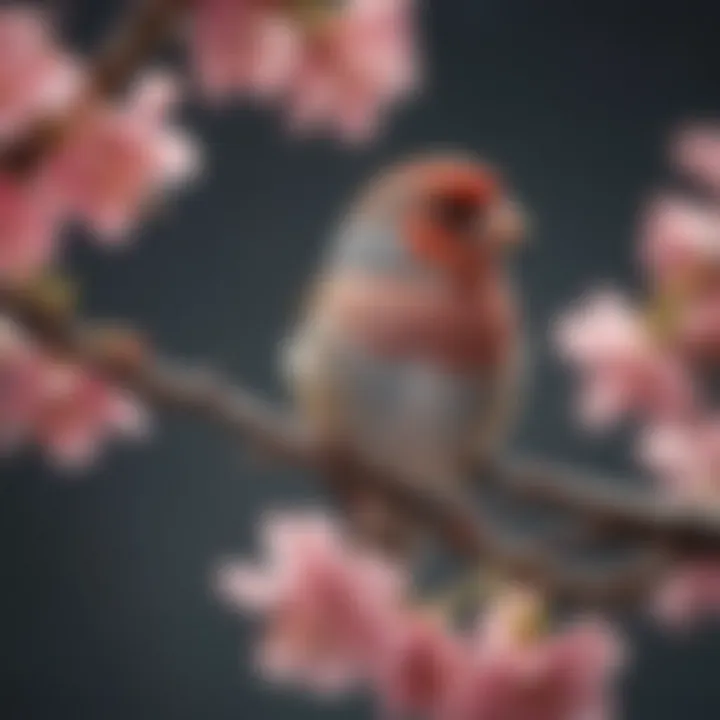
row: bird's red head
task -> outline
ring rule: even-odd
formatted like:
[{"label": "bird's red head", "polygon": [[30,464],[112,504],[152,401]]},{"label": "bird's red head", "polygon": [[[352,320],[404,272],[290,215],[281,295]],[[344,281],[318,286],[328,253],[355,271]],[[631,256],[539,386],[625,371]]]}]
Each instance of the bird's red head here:
[{"label": "bird's red head", "polygon": [[434,156],[405,161],[386,174],[379,184],[380,195],[392,204],[402,239],[423,262],[431,264],[462,285],[474,283],[483,272],[494,267],[503,256],[505,249],[518,243],[524,234],[524,222],[518,205],[510,199],[497,172],[475,159],[459,156]]}]

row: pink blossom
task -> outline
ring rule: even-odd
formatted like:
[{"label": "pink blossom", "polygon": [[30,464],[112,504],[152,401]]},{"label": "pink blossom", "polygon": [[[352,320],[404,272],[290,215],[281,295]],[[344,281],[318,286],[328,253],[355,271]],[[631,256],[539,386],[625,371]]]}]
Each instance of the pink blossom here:
[{"label": "pink blossom", "polygon": [[53,257],[58,239],[61,218],[59,206],[44,190],[35,184],[0,175],[0,277],[7,279],[26,279],[44,268]]},{"label": "pink blossom", "polygon": [[46,354],[32,343],[17,326],[7,319],[0,318],[0,445],[3,450],[13,450],[18,444],[36,441],[54,462],[66,468],[76,468],[88,464],[113,436],[137,437],[147,429],[147,418],[135,400],[79,367],[65,364]]},{"label": "pink blossom", "polygon": [[379,654],[376,670],[375,685],[386,711],[392,716],[403,716],[413,713],[437,711],[462,667],[469,659],[465,644],[460,641],[440,618],[407,610],[399,615],[383,652]]},{"label": "pink blossom", "polygon": [[659,299],[667,303],[672,332],[677,345],[694,356],[716,355],[720,350],[720,236],[720,211],[703,203],[665,195],[651,205],[647,216],[641,249],[644,266],[652,279],[658,285]]},{"label": "pink blossom", "polygon": [[680,131],[675,139],[671,150],[672,158],[676,167],[702,183],[715,192],[720,193],[720,123],[698,123],[684,128]]},{"label": "pink blossom", "polygon": [[300,28],[296,27],[291,16],[272,0],[197,0],[192,32],[192,48],[198,79],[204,90],[212,97],[221,97],[237,91],[267,95],[286,88],[296,62],[300,39]]},{"label": "pink blossom", "polygon": [[198,159],[194,146],[182,132],[168,123],[168,114],[177,101],[177,89],[170,79],[159,75],[148,75],[138,85],[125,105],[98,104],[87,110],[47,166],[44,179],[64,203],[107,242],[115,242],[123,238],[139,219],[141,214],[162,190],[188,177],[196,168]]},{"label": "pink blossom", "polygon": [[42,400],[46,365],[30,345],[16,326],[6,318],[0,317],[0,450],[5,451],[11,450],[26,440],[37,417]]},{"label": "pink blossom", "polygon": [[52,363],[46,371],[44,396],[35,421],[34,435],[49,457],[60,466],[72,469],[86,466],[95,460],[105,444],[116,435],[132,438],[142,437],[148,429],[147,416],[135,399],[111,386],[97,377],[74,366]]},{"label": "pink blossom", "polygon": [[351,0],[339,17],[332,18],[307,41],[292,87],[290,98],[290,115],[293,126],[300,130],[326,126],[336,126],[342,135],[351,140],[364,140],[374,133],[384,110],[395,98],[408,92],[417,82],[415,60],[412,55],[412,34],[409,15],[412,9],[410,0]]},{"label": "pink blossom", "polygon": [[632,413],[654,417],[667,417],[685,413],[692,406],[692,392],[689,381],[680,362],[657,344],[641,314],[616,292],[597,293],[559,321],[557,339],[561,355],[578,370],[581,380],[580,415],[589,426],[601,427],[610,424],[625,414]]},{"label": "pink blossom", "polygon": [[640,458],[663,482],[666,487],[674,497],[687,500],[693,503],[716,502],[720,496],[720,418],[698,418],[691,421],[668,423],[648,428],[642,436],[639,449]]},{"label": "pink blossom", "polygon": [[[552,636],[527,637],[513,633],[513,626],[494,633],[495,641],[489,642],[485,632],[481,632],[474,659],[463,667],[438,717],[442,720],[569,720],[587,719],[598,720],[608,717],[611,682],[622,661],[622,651],[617,637],[609,627],[595,620],[575,623]],[[484,624],[517,622],[512,613],[491,613]],[[497,642],[497,637],[506,637],[506,642]]]},{"label": "pink blossom", "polygon": [[200,81],[211,94],[222,95],[234,90],[248,91],[264,97],[273,97],[288,106],[292,126],[300,130],[333,126],[347,139],[363,139],[374,131],[381,115],[396,98],[407,93],[417,84],[417,74],[411,13],[412,0],[349,0],[336,7],[325,7],[322,3],[294,9],[266,0],[197,0],[193,45]]},{"label": "pink blossom", "polygon": [[261,671],[271,679],[305,685],[319,692],[336,692],[347,689],[360,679],[367,677],[395,621],[405,585],[400,573],[382,560],[350,544],[331,520],[317,515],[288,514],[267,519],[263,527],[264,561],[262,565],[232,564],[225,567],[220,573],[220,592],[226,600],[241,609],[253,610],[264,617],[266,629],[259,656]]},{"label": "pink blossom", "polygon": [[80,74],[74,62],[59,49],[52,35],[46,14],[25,4],[0,8],[0,139],[6,139],[23,131],[28,123],[36,121],[48,114],[61,110],[79,89]]},{"label": "pink blossom", "polygon": [[702,280],[703,276],[712,271],[720,272],[720,211],[702,203],[666,194],[650,204],[645,220],[641,243],[641,256],[645,267],[653,279],[666,286],[676,285],[682,290],[692,290],[694,285]]},{"label": "pink blossom", "polygon": [[661,586],[654,599],[653,610],[658,619],[676,629],[688,628],[696,621],[718,615],[720,611],[720,564],[709,560],[683,566],[673,572]]},{"label": "pink blossom", "polygon": [[678,321],[678,342],[690,357],[712,360],[720,359],[720,289],[717,285],[699,294],[687,302]]}]

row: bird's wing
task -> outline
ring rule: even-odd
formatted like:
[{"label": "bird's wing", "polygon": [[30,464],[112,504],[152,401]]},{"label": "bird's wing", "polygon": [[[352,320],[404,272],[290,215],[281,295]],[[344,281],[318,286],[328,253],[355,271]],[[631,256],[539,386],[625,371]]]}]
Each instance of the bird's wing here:
[{"label": "bird's wing", "polygon": [[471,455],[474,462],[480,462],[488,460],[506,444],[517,422],[521,407],[523,379],[525,374],[524,365],[524,351],[517,350],[505,362],[492,369],[486,369],[482,380],[483,390],[480,394],[473,430]]}]

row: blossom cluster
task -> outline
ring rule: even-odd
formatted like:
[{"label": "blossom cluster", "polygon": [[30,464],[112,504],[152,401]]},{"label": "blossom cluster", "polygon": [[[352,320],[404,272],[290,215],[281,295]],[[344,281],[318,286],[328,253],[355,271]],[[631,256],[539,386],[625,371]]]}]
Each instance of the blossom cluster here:
[{"label": "blossom cluster", "polygon": [[[686,181],[687,190],[660,193],[647,205],[641,225],[638,254],[648,290],[644,307],[611,288],[589,296],[558,320],[557,339],[561,355],[576,368],[580,381],[578,410],[585,425],[601,429],[630,416],[639,426],[637,455],[671,501],[698,506],[717,505],[720,500],[720,411],[704,384],[720,369],[720,126],[705,124],[686,128],[676,137],[671,150],[671,162]],[[720,611],[720,562],[705,562],[681,571],[661,592],[657,606],[663,616],[678,622],[683,616]]]},{"label": "blossom cluster", "polygon": [[304,133],[320,129],[333,129],[349,140],[367,139],[376,131],[379,122],[396,99],[412,92],[418,84],[418,65],[412,21],[412,0],[196,0],[191,45],[199,84],[210,98],[222,99],[237,93],[249,94],[285,107],[291,128]]},{"label": "blossom cluster", "polygon": [[125,98],[118,101],[87,97],[89,80],[82,64],[63,49],[46,16],[37,8],[20,5],[0,9],[0,38],[8,37],[8,42],[0,41],[0,143],[7,146],[49,118],[68,124],[58,143],[50,149],[31,173],[17,173],[11,168],[0,171],[0,278],[24,281],[40,272],[56,257],[63,227],[72,221],[84,224],[100,241],[117,242],[134,228],[144,208],[158,191],[190,175],[197,164],[197,149],[187,136],[169,123],[171,112],[179,97],[173,79],[155,72],[142,77]]},{"label": "blossom cluster", "polygon": [[[32,173],[22,176],[0,169],[0,279],[24,279],[38,273],[55,258],[63,229],[69,222],[82,224],[101,242],[115,244],[127,238],[162,192],[197,175],[201,157],[196,143],[172,122],[185,85],[167,74],[156,71],[143,74],[122,98],[99,98],[93,91],[92,72],[62,46],[46,14],[33,6],[23,4],[0,7],[0,148],[23,138],[50,119],[63,130]],[[411,0],[349,0],[340,4],[316,0],[196,0],[189,6],[192,19],[189,43],[201,96],[216,101],[243,94],[284,105],[291,127],[304,132],[317,128],[337,130],[343,138],[357,140],[369,137],[395,99],[410,92],[417,80],[411,17]]]},{"label": "blossom cluster", "polygon": [[553,633],[548,631],[540,599],[529,591],[512,587],[494,598],[471,627],[462,631],[434,607],[414,605],[408,598],[408,577],[390,562],[350,542],[339,525],[327,516],[294,512],[267,517],[262,528],[262,563],[234,562],[222,566],[217,584],[222,598],[237,610],[252,612],[263,621],[263,635],[257,658],[260,671],[270,680],[333,696],[356,689],[370,689],[382,710],[395,716],[416,715],[447,720],[566,720],[609,717],[610,685],[624,658],[621,645],[611,629],[596,619],[577,620]]}]

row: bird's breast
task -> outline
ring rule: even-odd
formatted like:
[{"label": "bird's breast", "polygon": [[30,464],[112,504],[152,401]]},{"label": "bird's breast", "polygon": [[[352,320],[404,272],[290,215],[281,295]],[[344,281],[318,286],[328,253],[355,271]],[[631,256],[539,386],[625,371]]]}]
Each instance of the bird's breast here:
[{"label": "bird's breast", "polygon": [[483,368],[492,367],[504,362],[512,352],[517,326],[514,308],[510,295],[503,286],[481,288],[469,295],[458,296],[440,286],[348,274],[325,282],[319,309],[328,322],[355,344],[376,355],[391,358],[422,359],[455,372],[472,374]]}]

